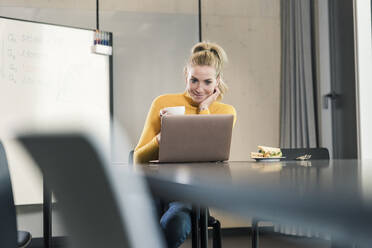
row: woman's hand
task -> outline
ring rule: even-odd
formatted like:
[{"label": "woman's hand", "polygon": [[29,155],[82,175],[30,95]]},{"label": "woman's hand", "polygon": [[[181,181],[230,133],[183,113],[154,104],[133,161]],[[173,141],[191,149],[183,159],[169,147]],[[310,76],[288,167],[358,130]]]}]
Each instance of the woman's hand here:
[{"label": "woman's hand", "polygon": [[216,88],[213,94],[212,94],[202,102],[199,105],[199,111],[202,111],[209,108],[209,107],[213,102],[217,100],[217,99],[220,94],[220,90],[216,87]]},{"label": "woman's hand", "polygon": [[160,112],[159,116],[160,114],[160,118],[161,120],[163,116],[167,115],[171,115],[166,109],[161,109]]},{"label": "woman's hand", "polygon": [[[161,109],[159,115],[160,116],[160,120],[162,120],[162,117],[166,115],[171,115],[171,113],[170,113],[166,110],[165,109]],[[160,131],[156,136],[158,143],[160,144],[161,135]]]}]

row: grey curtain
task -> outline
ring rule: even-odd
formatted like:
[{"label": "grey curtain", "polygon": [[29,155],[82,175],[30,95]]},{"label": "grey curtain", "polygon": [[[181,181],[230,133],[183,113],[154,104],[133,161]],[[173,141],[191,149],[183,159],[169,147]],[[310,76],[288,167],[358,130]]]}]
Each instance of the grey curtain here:
[{"label": "grey curtain", "polygon": [[281,0],[281,37],[282,47],[281,70],[281,98],[280,141],[280,147],[287,148],[316,147],[317,145],[316,123],[314,93],[314,82],[312,57],[311,14],[311,0]]},{"label": "grey curtain", "polygon": [[[315,92],[314,87],[314,74],[312,50],[312,24],[311,11],[312,0],[281,0],[281,40],[282,44],[281,73],[281,104],[280,109],[281,113],[280,126],[280,147],[287,148],[300,148],[317,147],[316,117],[315,115],[316,107],[314,97]],[[319,233],[306,226],[274,224],[275,231],[287,234],[312,237],[313,236],[319,237]]]}]

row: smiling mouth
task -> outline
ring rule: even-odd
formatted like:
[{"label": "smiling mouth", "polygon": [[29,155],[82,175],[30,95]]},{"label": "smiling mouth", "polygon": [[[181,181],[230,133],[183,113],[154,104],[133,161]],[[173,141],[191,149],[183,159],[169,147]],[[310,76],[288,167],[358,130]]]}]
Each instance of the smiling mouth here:
[{"label": "smiling mouth", "polygon": [[198,95],[200,94],[193,93],[194,96],[198,97],[202,97],[204,95]]}]

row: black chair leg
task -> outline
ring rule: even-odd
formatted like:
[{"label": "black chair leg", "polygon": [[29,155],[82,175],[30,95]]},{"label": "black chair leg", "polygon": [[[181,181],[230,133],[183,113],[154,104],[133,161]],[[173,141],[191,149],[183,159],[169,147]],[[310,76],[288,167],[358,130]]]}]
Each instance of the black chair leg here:
[{"label": "black chair leg", "polygon": [[221,243],[221,226],[219,221],[217,220],[215,220],[211,225],[213,229],[213,248],[221,248],[222,244]]},{"label": "black chair leg", "polygon": [[259,239],[259,232],[258,221],[254,219],[252,221],[252,248],[258,248],[259,242],[258,237]]},{"label": "black chair leg", "polygon": [[203,207],[201,208],[200,209],[200,232],[201,248],[207,248],[208,246],[208,212],[207,208]]},{"label": "black chair leg", "polygon": [[48,248],[52,247],[52,191],[51,191],[47,188],[46,183],[45,177],[44,176],[43,187],[43,238],[44,248]]},{"label": "black chair leg", "polygon": [[192,248],[198,248],[201,246],[202,248],[207,247],[208,243],[208,238],[207,234],[208,226],[213,228],[213,248],[222,248],[221,235],[221,226],[220,222],[213,217],[209,215],[209,208],[202,208],[194,206],[193,205],[191,219],[192,217]]},{"label": "black chair leg", "polygon": [[200,246],[200,239],[199,224],[200,212],[200,208],[198,207],[193,206],[192,211],[191,217],[192,225],[192,248],[199,248]]}]

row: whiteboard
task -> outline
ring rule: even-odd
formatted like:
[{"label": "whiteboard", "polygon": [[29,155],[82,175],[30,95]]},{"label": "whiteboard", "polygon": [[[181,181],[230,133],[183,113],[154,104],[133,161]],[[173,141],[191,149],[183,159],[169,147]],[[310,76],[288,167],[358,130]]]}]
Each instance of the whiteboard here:
[{"label": "whiteboard", "polygon": [[15,126],[25,126],[29,123],[41,123],[45,126],[58,124],[75,126],[89,129],[99,137],[105,147],[109,147],[110,135],[110,95],[112,83],[110,79],[110,56],[93,54],[92,49],[95,31],[40,23],[4,18],[0,17],[0,138],[6,146],[16,205],[42,203],[42,183],[40,174],[33,166],[32,162],[14,140],[8,135],[10,130]]}]

